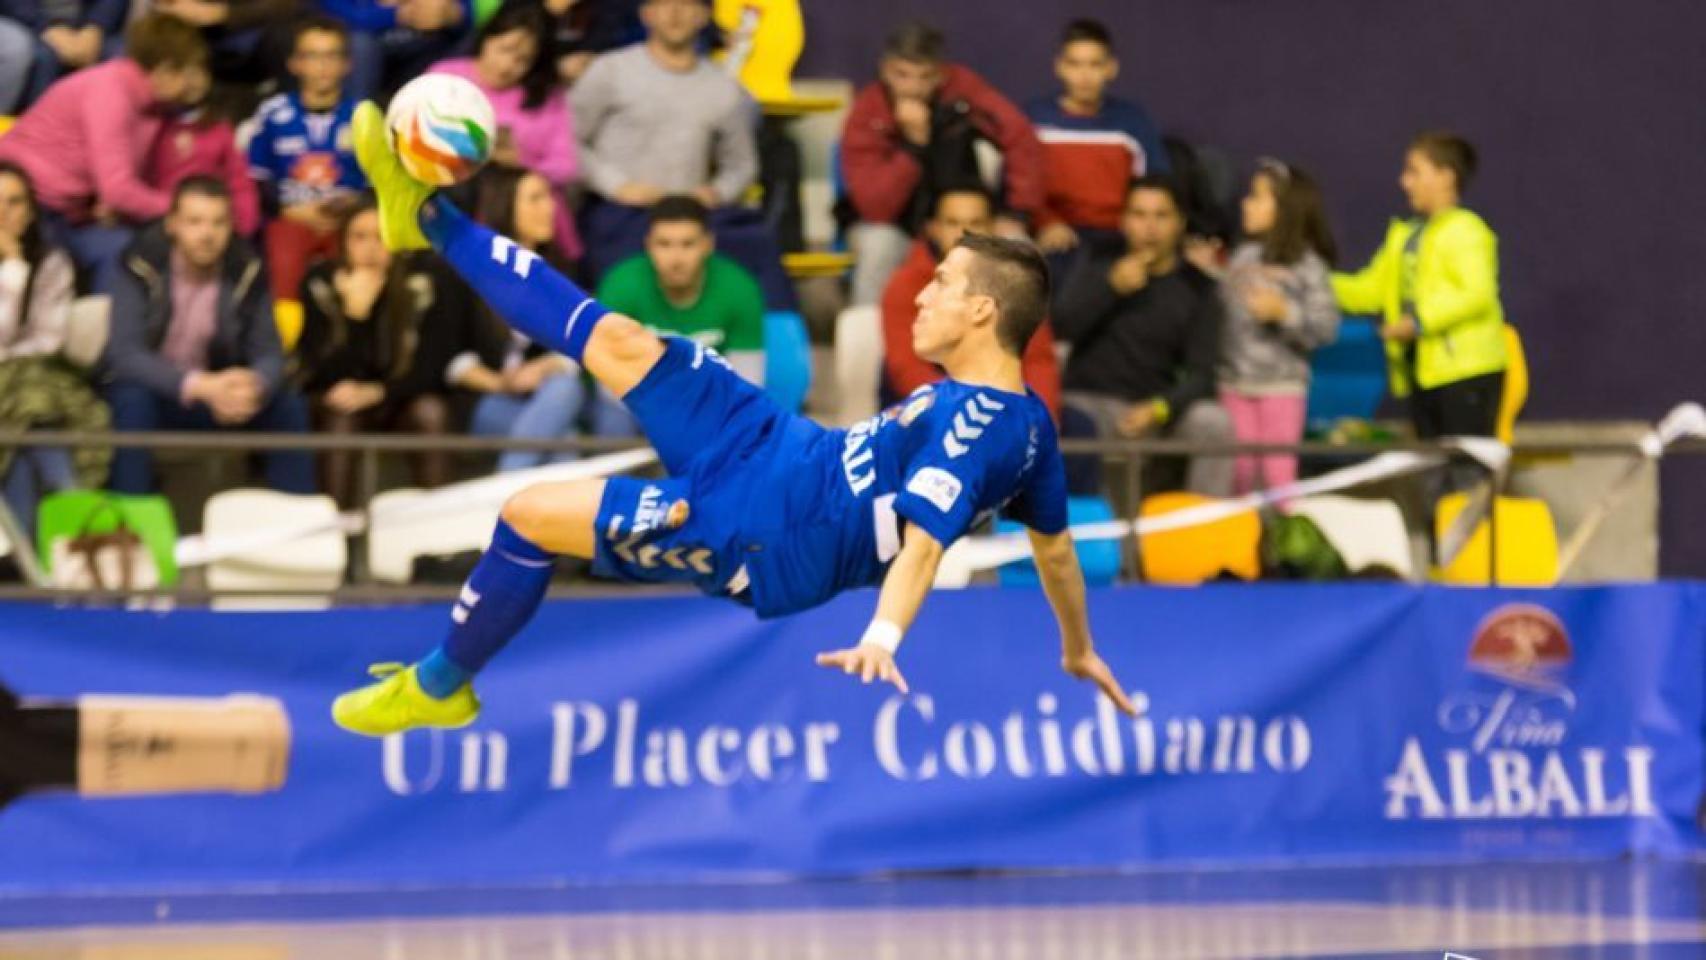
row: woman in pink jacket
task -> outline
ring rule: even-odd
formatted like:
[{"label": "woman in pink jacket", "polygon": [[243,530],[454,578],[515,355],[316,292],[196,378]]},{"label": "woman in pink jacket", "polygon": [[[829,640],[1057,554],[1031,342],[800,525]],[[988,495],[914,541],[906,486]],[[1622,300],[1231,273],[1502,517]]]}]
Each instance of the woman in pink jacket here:
[{"label": "woman in pink jacket", "polygon": [[[459,76],[476,83],[492,103],[498,129],[492,157],[495,162],[525,169],[543,176],[560,194],[578,175],[578,156],[571,112],[564,91],[557,85],[553,64],[543,54],[539,41],[546,35],[547,21],[541,8],[527,4],[507,4],[483,26],[476,37],[474,57],[441,61],[428,71]],[[580,243],[565,203],[559,203],[558,245],[570,259],[579,258]]]},{"label": "woman in pink jacket", "polygon": [[171,191],[150,185],[142,176],[146,159],[158,136],[166,112],[193,95],[196,78],[207,71],[208,49],[200,31],[185,22],[163,14],[150,14],[133,23],[127,32],[125,56],[78,71],[53,85],[0,141],[0,159],[20,166],[33,182],[46,218],[58,231],[79,265],[95,273],[97,289],[106,290],[109,277],[136,225],[164,216],[170,204]]}]

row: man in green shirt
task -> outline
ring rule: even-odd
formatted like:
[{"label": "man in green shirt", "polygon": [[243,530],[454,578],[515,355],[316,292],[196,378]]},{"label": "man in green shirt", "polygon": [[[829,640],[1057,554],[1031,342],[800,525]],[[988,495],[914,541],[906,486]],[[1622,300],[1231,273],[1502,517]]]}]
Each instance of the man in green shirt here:
[{"label": "man in green shirt", "polygon": [[[630,316],[657,333],[688,337],[720,352],[739,375],[760,387],[764,382],[763,294],[755,278],[736,262],[715,252],[715,239],[709,226],[709,211],[695,196],[671,195],[660,200],[651,208],[644,254],[631,257],[610,269],[599,286],[596,297],[611,309]],[[606,437],[639,435],[638,426],[620,401],[601,389],[593,413],[593,433]]]},{"label": "man in green shirt", "polygon": [[657,333],[688,337],[720,352],[743,378],[762,387],[764,378],[764,299],[756,279],[736,262],[715,253],[715,242],[708,223],[708,211],[698,199],[688,196],[667,196],[651,209],[645,252],[612,267],[598,288],[597,298],[612,310],[631,316]]}]

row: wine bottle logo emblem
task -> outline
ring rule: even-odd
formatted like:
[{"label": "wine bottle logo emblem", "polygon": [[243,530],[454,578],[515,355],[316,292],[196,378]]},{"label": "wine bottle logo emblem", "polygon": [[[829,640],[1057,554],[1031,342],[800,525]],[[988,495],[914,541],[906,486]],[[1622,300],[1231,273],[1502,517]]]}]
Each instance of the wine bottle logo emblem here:
[{"label": "wine bottle logo emblem", "polygon": [[19,701],[0,686],[0,797],[9,800],[26,793],[73,792],[87,798],[195,793],[259,794],[281,790],[287,777],[291,748],[291,725],[280,700],[246,693],[220,697],[167,697],[86,695],[70,701]]}]

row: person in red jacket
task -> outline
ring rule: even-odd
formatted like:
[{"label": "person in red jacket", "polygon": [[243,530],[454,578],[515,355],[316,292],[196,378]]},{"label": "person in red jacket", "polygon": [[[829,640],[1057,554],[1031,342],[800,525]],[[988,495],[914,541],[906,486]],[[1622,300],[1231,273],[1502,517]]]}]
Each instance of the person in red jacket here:
[{"label": "person in red jacket", "polygon": [[[984,180],[997,195],[995,234],[1022,238],[1045,201],[1043,151],[1033,127],[1022,111],[971,69],[945,61],[943,34],[924,23],[910,22],[899,27],[886,42],[878,80],[861,91],[853,103],[843,131],[840,157],[851,209],[849,241],[856,258],[852,296],[854,305],[876,304],[889,277],[932,212],[936,195],[946,187]],[[992,147],[1002,172],[999,186],[985,175],[992,151],[980,147]]]},{"label": "person in red jacket", "polygon": [[[919,387],[940,380],[945,375],[940,367],[918,356],[912,347],[912,327],[918,313],[917,297],[933,278],[943,256],[967,233],[988,234],[993,229],[994,207],[990,196],[979,187],[950,187],[937,196],[933,218],[925,224],[924,236],[912,245],[908,257],[892,275],[881,299],[886,387],[894,401],[906,396]],[[1061,384],[1059,366],[1049,322],[1045,321],[1031,339],[1022,358],[1023,381],[1039,395],[1058,422]]]}]

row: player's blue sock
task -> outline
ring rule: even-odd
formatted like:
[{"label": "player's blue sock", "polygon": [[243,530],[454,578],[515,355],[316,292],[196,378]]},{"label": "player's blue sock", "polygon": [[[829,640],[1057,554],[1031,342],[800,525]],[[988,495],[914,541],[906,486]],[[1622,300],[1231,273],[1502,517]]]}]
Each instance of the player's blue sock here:
[{"label": "player's blue sock", "polygon": [[423,691],[437,699],[445,699],[472,678],[472,674],[449,659],[444,646],[440,646],[416,664],[418,681]]},{"label": "player's blue sock", "polygon": [[447,697],[480,670],[529,621],[542,601],[551,577],[556,556],[531,542],[500,518],[491,543],[464,586],[452,615],[453,623],[444,644],[417,664],[417,676],[423,691],[436,698]]},{"label": "player's blue sock", "polygon": [[538,256],[472,220],[439,193],[422,205],[419,223],[430,242],[503,320],[536,342],[580,362],[591,332],[608,310],[579,287],[543,262]]}]

